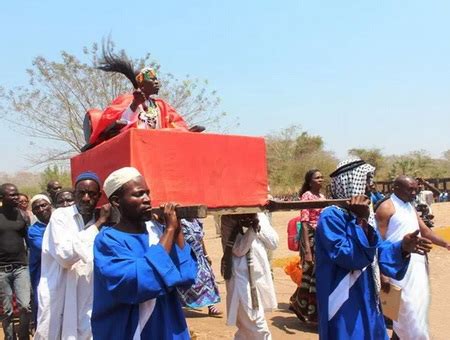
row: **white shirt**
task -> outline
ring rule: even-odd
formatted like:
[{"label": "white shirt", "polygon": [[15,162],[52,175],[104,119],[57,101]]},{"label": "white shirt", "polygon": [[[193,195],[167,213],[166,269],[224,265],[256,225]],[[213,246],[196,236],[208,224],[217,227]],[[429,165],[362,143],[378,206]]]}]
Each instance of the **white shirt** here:
[{"label": "white shirt", "polygon": [[[251,319],[267,311],[277,308],[277,302],[267,254],[267,249],[274,250],[277,248],[279,240],[278,234],[271,226],[267,216],[263,213],[258,213],[259,224],[261,229],[259,233],[255,233],[253,229],[249,228],[244,235],[238,233],[233,248],[232,271],[232,276],[230,280],[227,280],[227,308],[228,312],[227,325],[235,325],[239,306],[240,303]],[[246,254],[252,248],[253,264],[253,277],[260,307],[257,311],[252,308],[247,259]]]},{"label": "white shirt", "polygon": [[75,205],[68,207],[55,209],[43,236],[41,268],[41,276],[38,288],[38,324],[34,339],[52,340],[57,339],[77,340],[92,339],[90,320],[92,310],[93,292],[93,244],[98,231],[93,219],[85,225],[82,217]]}]

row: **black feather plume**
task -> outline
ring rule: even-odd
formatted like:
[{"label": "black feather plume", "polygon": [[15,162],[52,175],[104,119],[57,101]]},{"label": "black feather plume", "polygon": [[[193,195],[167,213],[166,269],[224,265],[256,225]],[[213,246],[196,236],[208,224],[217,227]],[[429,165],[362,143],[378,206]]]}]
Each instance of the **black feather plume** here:
[{"label": "black feather plume", "polygon": [[112,44],[108,38],[107,44],[103,43],[102,52],[103,56],[99,61],[99,66],[96,68],[107,72],[111,72],[120,73],[126,76],[132,83],[134,88],[136,89],[138,88],[138,84],[136,80],[136,72],[130,60],[123,54],[122,56],[114,55],[112,51]]}]

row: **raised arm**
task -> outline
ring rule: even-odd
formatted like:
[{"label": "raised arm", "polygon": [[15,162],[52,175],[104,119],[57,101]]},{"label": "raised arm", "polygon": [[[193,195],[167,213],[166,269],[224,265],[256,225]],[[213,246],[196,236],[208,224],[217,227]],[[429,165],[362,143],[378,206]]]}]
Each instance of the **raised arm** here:
[{"label": "raised arm", "polygon": [[440,193],[441,193],[439,189],[438,189],[430,183],[424,179],[419,177],[417,180],[419,183],[424,185],[428,190],[432,191],[433,195],[435,199],[439,197]]},{"label": "raised arm", "polygon": [[253,241],[257,238],[257,235],[253,228],[248,228],[244,235],[237,235],[235,243],[234,243],[232,252],[234,256],[241,257],[246,255],[250,249]]},{"label": "raised arm", "polygon": [[316,232],[316,239],[320,246],[324,248],[331,261],[337,265],[348,270],[361,270],[372,262],[376,253],[376,250],[381,240],[379,234],[374,230],[372,226],[367,226],[367,236],[363,227],[357,225],[355,218],[345,214],[336,207],[331,207],[322,211]]}]

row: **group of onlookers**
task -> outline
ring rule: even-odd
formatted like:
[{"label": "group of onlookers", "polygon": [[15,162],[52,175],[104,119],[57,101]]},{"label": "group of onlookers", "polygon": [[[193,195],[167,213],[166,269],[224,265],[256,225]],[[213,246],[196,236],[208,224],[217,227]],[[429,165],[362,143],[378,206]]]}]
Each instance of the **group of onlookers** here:
[{"label": "group of onlookers", "polygon": [[[222,312],[215,306],[220,300],[219,292],[203,240],[203,227],[198,219],[177,219],[175,204],[167,203],[160,215],[153,213],[146,181],[135,168],[122,168],[111,173],[102,185],[97,175],[91,172],[82,173],[75,179],[75,189],[62,189],[57,181],[48,182],[47,192],[33,196],[29,202],[27,195],[20,195],[15,184],[7,183],[0,185],[0,285],[3,314],[2,323],[6,339],[14,339],[12,323],[14,298],[19,318],[18,338],[28,340],[31,314],[35,325],[35,339],[82,339],[189,338],[189,333],[181,306],[193,308],[208,307],[208,315],[221,317]],[[381,291],[388,292],[392,284],[402,288],[402,299],[398,318],[394,323],[394,335],[402,339],[428,339],[428,307],[429,303],[428,264],[423,255],[430,251],[432,243],[450,250],[450,245],[431,231],[419,216],[414,205],[418,192],[418,180],[402,175],[395,180],[393,193],[387,197],[374,197],[374,167],[360,159],[341,162],[330,176],[332,198],[349,200],[346,206],[302,210],[298,219],[301,263],[303,273],[301,283],[290,299],[290,307],[301,321],[318,327],[321,339],[388,338],[379,295]],[[264,313],[278,306],[267,252],[278,246],[278,237],[265,213],[253,214],[224,215],[221,219],[221,232],[224,254],[220,268],[227,288],[227,324],[237,326],[236,339],[271,339]],[[317,168],[307,172],[300,193],[300,200],[324,200],[325,196],[321,193],[324,177]],[[104,192],[110,203],[96,208]],[[119,220],[113,221],[113,210],[119,211]]]},{"label": "group of onlookers", "polygon": [[0,196],[2,204],[0,208],[0,287],[2,315],[2,326],[7,340],[14,338],[13,323],[14,305],[18,314],[19,320],[18,335],[19,339],[28,339],[30,327],[30,311],[32,310],[33,319],[36,320],[37,310],[37,286],[40,278],[42,236],[52,213],[53,208],[73,204],[73,193],[71,189],[62,189],[58,181],[50,181],[47,186],[47,192],[36,195],[30,199],[26,194],[20,193],[15,185],[11,183],[5,183],[0,186]]},{"label": "group of onlookers", "polygon": [[[376,191],[373,181],[375,168],[361,160],[354,159],[341,162],[331,176],[331,196],[336,199],[348,199],[348,205],[344,207],[331,206],[322,210],[318,209],[302,210],[299,218],[302,230],[299,234],[301,263],[303,274],[301,283],[290,299],[290,307],[302,322],[318,326],[320,339],[345,339],[354,338],[387,339],[387,333],[379,296],[381,290],[388,293],[393,285],[400,287],[402,294],[398,317],[393,324],[393,339],[429,339],[428,326],[428,309],[430,296],[428,278],[428,262],[423,255],[431,250],[431,243],[450,250],[450,244],[436,235],[424,222],[416,210],[416,200],[420,198],[420,187],[426,181],[401,175],[395,179],[392,193],[386,197]],[[321,192],[323,177],[318,169],[313,169],[306,174],[304,184],[300,192],[300,200],[323,200]]]}]

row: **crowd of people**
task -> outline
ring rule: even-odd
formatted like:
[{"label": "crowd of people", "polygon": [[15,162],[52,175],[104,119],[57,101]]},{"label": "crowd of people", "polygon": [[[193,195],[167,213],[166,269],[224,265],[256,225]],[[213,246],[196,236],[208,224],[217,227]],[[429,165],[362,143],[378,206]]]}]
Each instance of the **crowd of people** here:
[{"label": "crowd of people", "polygon": [[[124,167],[111,172],[103,183],[94,172],[86,171],[76,177],[73,188],[64,188],[54,179],[47,184],[47,191],[29,198],[12,183],[0,184],[0,295],[2,306],[2,324],[6,340],[30,338],[30,328],[36,340],[77,339],[190,339],[190,334],[182,308],[207,308],[210,317],[222,317],[222,311],[216,306],[221,298],[205,245],[202,222],[196,219],[179,219],[175,203],[165,203],[160,214],[153,211],[147,181],[134,167]],[[376,191],[373,180],[376,168],[359,159],[342,161],[331,176],[331,198],[348,200],[346,206],[331,206],[324,209],[303,209],[297,218],[300,264],[303,274],[299,286],[290,298],[290,307],[300,321],[317,327],[320,339],[388,339],[380,298],[381,291],[388,292],[394,283],[403,290],[398,319],[393,322],[394,336],[401,339],[429,339],[428,324],[429,287],[426,255],[434,244],[450,250],[450,245],[431,230],[416,208],[425,203],[429,208],[428,195],[417,188],[426,182],[405,176],[396,177],[392,194],[386,197]],[[279,238],[266,213],[222,215],[220,228],[223,250],[221,272],[226,284],[227,325],[237,326],[234,339],[272,339],[264,313],[277,308],[277,300],[269,258],[270,252],[278,247]],[[168,128],[199,132],[199,127],[190,128],[168,103],[153,97],[160,89],[155,69],[145,68],[137,73],[128,61],[105,53],[100,68],[105,71],[123,73],[134,84],[134,92],[119,97],[105,110],[96,125],[88,131],[90,148],[104,141],[104,131],[118,122],[122,131],[131,128]],[[307,171],[298,199],[305,201],[326,200],[323,191],[324,177],[318,168]],[[108,203],[98,207],[101,195],[106,195]],[[15,312],[19,319],[18,326],[14,331],[13,320]]]},{"label": "crowd of people", "polygon": [[[57,181],[48,182],[47,192],[33,196],[28,202],[28,196],[20,194],[15,184],[7,183],[0,185],[0,287],[3,311],[2,324],[6,340],[15,338],[12,321],[15,305],[19,322],[16,331],[19,339],[28,339],[34,327],[34,339],[188,339],[190,335],[182,308],[208,308],[208,315],[221,318],[222,312],[215,306],[220,300],[219,291],[203,239],[203,224],[197,219],[178,219],[172,203],[165,204],[162,216],[152,213],[150,196],[146,181],[136,169],[127,167],[112,172],[102,184],[95,173],[85,171],[76,178],[73,188],[62,189]],[[317,327],[321,339],[346,339],[350,338],[387,339],[387,333],[380,300],[380,291],[389,292],[391,284],[402,288],[402,299],[397,320],[393,322],[394,337],[402,339],[429,339],[428,324],[429,287],[426,254],[433,244],[449,249],[450,245],[434,233],[421,219],[413,203],[417,199],[418,180],[400,175],[394,182],[393,193],[374,206],[370,196],[375,168],[360,160],[343,161],[331,175],[332,198],[350,200],[346,207],[331,206],[324,209],[302,209],[297,220],[301,222],[299,233],[302,281],[290,299],[290,308],[302,322]],[[227,324],[238,328],[234,339],[270,339],[271,335],[264,313],[277,308],[277,300],[267,252],[278,247],[278,236],[265,213],[253,214],[223,215],[221,219],[221,234],[224,253],[221,265],[221,271],[226,283]],[[324,177],[317,168],[306,173],[299,200],[325,200],[322,190]],[[96,209],[103,192],[110,202]],[[113,222],[113,209],[118,210],[120,218]]]},{"label": "crowd of people", "polygon": [[[398,317],[393,323],[393,339],[429,339],[428,324],[428,309],[430,296],[428,277],[428,261],[425,255],[433,244],[450,250],[450,244],[436,235],[423,221],[416,209],[421,185],[426,181],[405,176],[398,176],[393,183],[393,192],[385,197],[379,194],[375,195],[373,179],[375,168],[360,160],[347,160],[339,164],[337,170],[330,175],[332,198],[350,200],[347,208],[333,206],[323,209],[310,209],[303,211],[297,219],[301,221],[300,252],[303,275],[301,283],[290,300],[290,307],[302,322],[315,325],[317,321],[320,339],[388,339],[380,298],[380,291],[388,293],[394,284],[402,290]],[[319,200],[324,198],[320,193],[322,186],[322,174],[315,168],[306,174],[304,184],[300,192],[303,200]],[[311,238],[315,245],[311,249]],[[314,315],[318,310],[318,320]]]}]

